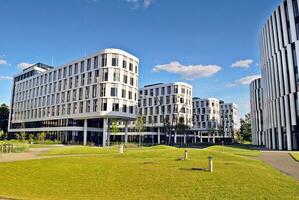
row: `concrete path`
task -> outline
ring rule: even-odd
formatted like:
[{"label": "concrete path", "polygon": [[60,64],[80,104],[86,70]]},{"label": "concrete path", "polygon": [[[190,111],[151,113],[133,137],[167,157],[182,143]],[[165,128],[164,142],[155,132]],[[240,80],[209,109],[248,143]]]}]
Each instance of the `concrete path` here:
[{"label": "concrete path", "polygon": [[269,164],[280,171],[297,179],[298,181],[299,179],[299,162],[295,161],[289,154],[289,152],[285,151],[261,151],[262,155],[261,153],[260,159]]}]

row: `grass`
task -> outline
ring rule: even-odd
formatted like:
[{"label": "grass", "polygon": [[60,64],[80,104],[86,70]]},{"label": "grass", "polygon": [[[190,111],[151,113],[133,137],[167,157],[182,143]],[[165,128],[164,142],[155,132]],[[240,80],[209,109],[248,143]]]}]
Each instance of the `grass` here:
[{"label": "grass", "polygon": [[56,144],[31,144],[30,143],[29,148],[57,148],[62,147]]},{"label": "grass", "polygon": [[297,161],[299,162],[299,152],[292,152],[290,153],[293,158]]},{"label": "grass", "polygon": [[[132,148],[122,155],[117,153],[118,147],[109,148],[75,147],[54,148],[49,151],[52,155],[77,153],[82,154],[102,154],[98,155],[44,159],[6,163],[0,163],[0,197],[27,199],[197,199],[295,199],[299,199],[299,182],[292,178],[276,170],[257,159],[259,152],[239,148],[215,146],[201,150],[195,149],[188,149],[189,159],[185,161],[178,161],[177,157],[183,157],[184,149],[163,146],[149,147],[140,149]],[[207,167],[207,158],[211,154],[214,159],[214,173],[199,169]]]}]

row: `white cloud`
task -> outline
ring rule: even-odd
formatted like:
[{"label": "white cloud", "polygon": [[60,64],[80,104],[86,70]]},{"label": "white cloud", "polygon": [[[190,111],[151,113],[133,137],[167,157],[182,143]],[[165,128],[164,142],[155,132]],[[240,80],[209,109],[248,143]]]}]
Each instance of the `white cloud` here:
[{"label": "white cloud", "polygon": [[252,63],[255,62],[251,59],[244,59],[246,60],[241,60],[237,61],[230,66],[233,68],[249,68]]},{"label": "white cloud", "polygon": [[154,72],[158,72],[165,71],[169,73],[177,74],[181,75],[183,79],[190,80],[192,80],[198,78],[206,77],[210,77],[215,74],[222,69],[221,68],[221,67],[217,65],[183,65],[177,61],[173,61],[168,64],[156,65],[153,69]]},{"label": "white cloud", "polygon": [[126,2],[133,4],[133,8],[136,9],[142,6],[142,7],[146,8],[150,7],[150,5],[155,1],[151,0],[126,0]]},{"label": "white cloud", "polygon": [[0,65],[9,65],[7,61],[3,59],[0,59]]},{"label": "white cloud", "polygon": [[229,87],[233,87],[241,85],[248,85],[254,80],[258,78],[261,78],[261,75],[250,75],[234,81],[233,83],[229,83],[224,86]]},{"label": "white cloud", "polygon": [[12,80],[13,78],[9,76],[0,76],[0,80]]},{"label": "white cloud", "polygon": [[21,69],[24,69],[32,65],[32,64],[25,62],[21,62],[23,63],[19,63],[17,66]]}]

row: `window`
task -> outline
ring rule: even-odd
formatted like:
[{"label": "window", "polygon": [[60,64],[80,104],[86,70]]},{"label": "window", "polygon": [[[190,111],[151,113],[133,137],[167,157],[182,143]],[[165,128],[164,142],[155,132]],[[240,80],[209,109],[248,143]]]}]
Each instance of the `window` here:
[{"label": "window", "polygon": [[85,99],[89,99],[90,87],[88,85],[85,89]]},{"label": "window", "polygon": [[167,86],[167,94],[171,94],[171,86]]},{"label": "window", "polygon": [[126,98],[126,91],[124,87],[122,90],[122,98]]},{"label": "window", "polygon": [[129,106],[129,113],[133,114],[133,106]]},{"label": "window", "polygon": [[107,111],[107,99],[102,99],[101,104],[101,111]]},{"label": "window", "polygon": [[83,92],[83,88],[79,88],[79,100],[82,100]]},{"label": "window", "polygon": [[96,70],[95,72],[94,79],[94,83],[97,83],[99,79],[99,70]]},{"label": "window", "polygon": [[74,103],[73,106],[73,114],[76,114],[78,111],[77,103]]},{"label": "window", "polygon": [[93,112],[97,112],[98,110],[97,100],[96,98],[93,102]]},{"label": "window", "polygon": [[86,101],[86,112],[90,112],[90,101],[88,101],[90,100]]},{"label": "window", "polygon": [[127,84],[127,77],[128,79],[127,75],[123,75],[123,83]]},{"label": "window", "polygon": [[159,88],[156,88],[155,91],[155,96],[159,96]]},{"label": "window", "polygon": [[127,112],[127,105],[124,103],[123,102],[122,112],[126,112],[125,113]]},{"label": "window", "polygon": [[129,70],[132,71],[133,71],[133,65],[130,61],[129,66]]},{"label": "window", "polygon": [[102,54],[102,67],[107,66],[107,54]]},{"label": "window", "polygon": [[91,58],[87,59],[87,71],[91,69],[91,59],[89,59]]},{"label": "window", "polygon": [[123,68],[126,69],[127,67],[127,61],[125,59],[127,58],[124,58],[123,63]]},{"label": "window", "polygon": [[72,82],[73,78],[70,78],[69,81],[69,89],[73,88],[72,87]]},{"label": "window", "polygon": [[97,69],[98,67],[98,56],[95,56],[94,59],[94,69]]},{"label": "window", "polygon": [[79,109],[79,113],[83,113],[83,102],[80,102]]},{"label": "window", "polygon": [[85,74],[81,74],[81,86],[85,85],[84,84],[85,76]]},{"label": "window", "polygon": [[80,68],[80,73],[83,73],[84,71],[84,61],[81,61]]},{"label": "window", "polygon": [[119,110],[119,104],[118,100],[114,100],[116,101],[112,104],[112,111],[114,111],[118,112]]},{"label": "window", "polygon": [[78,72],[78,63],[75,64],[74,74],[77,74]]},{"label": "window", "polygon": [[92,92],[92,98],[95,98],[97,95],[97,85],[93,85]]},{"label": "window", "polygon": [[67,91],[67,102],[71,101],[70,100],[70,91]]},{"label": "window", "polygon": [[117,95],[117,85],[115,84],[111,84],[111,91],[110,96],[112,97],[116,97]]},{"label": "window", "polygon": [[59,69],[58,72],[58,81],[61,77],[61,69]]},{"label": "window", "polygon": [[134,80],[131,76],[130,81],[130,85],[133,86],[134,86]]},{"label": "window", "polygon": [[88,72],[88,77],[87,84],[91,84],[92,78],[92,72]]},{"label": "window", "polygon": [[135,65],[135,73],[138,73],[138,67],[139,66]]},{"label": "window", "polygon": [[77,90],[75,90],[77,89],[73,90],[73,101],[76,101],[77,97]]},{"label": "window", "polygon": [[100,97],[102,97],[106,96],[106,84],[102,83],[100,85]]},{"label": "window", "polygon": [[114,81],[118,81],[119,83],[120,79],[120,69],[114,69],[114,72],[113,77]]},{"label": "window", "polygon": [[103,72],[102,77],[103,75],[102,80],[104,81],[108,81],[108,70],[106,67],[104,70],[103,68]]},{"label": "window", "polygon": [[69,76],[72,76],[72,65],[70,65],[69,68]]},{"label": "window", "polygon": [[114,54],[112,54],[112,66],[118,66],[118,55]]},{"label": "window", "polygon": [[67,67],[64,67],[63,74],[63,78],[66,78],[67,71]]},{"label": "window", "polygon": [[76,76],[75,79],[75,86],[73,87],[78,87],[79,77],[80,76]]},{"label": "window", "polygon": [[161,89],[161,95],[165,95],[165,88],[163,86]]}]

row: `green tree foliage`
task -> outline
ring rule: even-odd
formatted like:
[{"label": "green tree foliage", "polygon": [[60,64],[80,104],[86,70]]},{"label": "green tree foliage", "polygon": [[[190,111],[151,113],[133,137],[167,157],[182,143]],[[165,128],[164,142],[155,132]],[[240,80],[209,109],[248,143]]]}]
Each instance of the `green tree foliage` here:
[{"label": "green tree foliage", "polygon": [[243,141],[247,141],[251,142],[252,141],[251,124],[251,118],[250,113],[249,113],[245,115],[245,117],[240,119],[240,135]]},{"label": "green tree foliage", "polygon": [[7,133],[8,127],[9,110],[9,109],[8,105],[4,104],[1,104],[0,109],[0,129],[3,130],[4,133]]},{"label": "green tree foliage", "polygon": [[113,118],[111,128],[111,132],[112,134],[116,134],[116,133],[120,132],[118,124],[118,122],[115,118],[114,120]]},{"label": "green tree foliage", "polygon": [[141,145],[142,133],[144,128],[144,124],[142,116],[138,116],[135,123],[136,124],[136,128],[139,134],[139,145]]},{"label": "green tree foliage", "polygon": [[45,142],[46,137],[46,133],[45,132],[41,132],[38,136],[38,140],[43,142],[44,140]]}]

